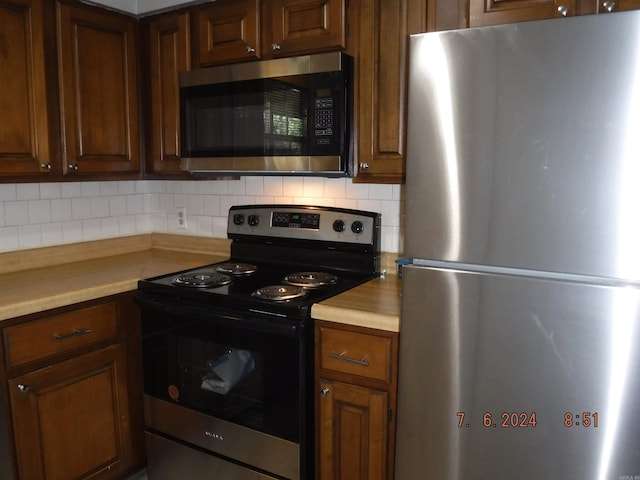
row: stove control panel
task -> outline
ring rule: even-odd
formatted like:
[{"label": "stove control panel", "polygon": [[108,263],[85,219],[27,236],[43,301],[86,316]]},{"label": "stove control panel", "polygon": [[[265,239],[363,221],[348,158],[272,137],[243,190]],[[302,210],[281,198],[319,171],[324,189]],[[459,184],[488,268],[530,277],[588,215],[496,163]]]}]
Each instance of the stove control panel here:
[{"label": "stove control panel", "polygon": [[358,210],[326,207],[295,205],[249,205],[230,207],[227,233],[230,238],[242,235],[281,238],[286,238],[371,245],[379,245],[381,217],[379,213]]}]

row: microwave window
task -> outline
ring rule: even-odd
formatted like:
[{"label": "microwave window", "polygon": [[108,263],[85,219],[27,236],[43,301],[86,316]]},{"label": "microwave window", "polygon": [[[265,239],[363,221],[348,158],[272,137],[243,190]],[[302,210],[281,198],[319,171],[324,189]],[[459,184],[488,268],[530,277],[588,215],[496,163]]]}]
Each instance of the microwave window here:
[{"label": "microwave window", "polygon": [[188,132],[187,141],[183,147],[188,156],[198,156],[202,154],[221,157],[230,156],[254,156],[307,155],[309,125],[308,121],[309,89],[297,84],[292,84],[279,79],[262,79],[198,87],[182,88],[182,127]]}]

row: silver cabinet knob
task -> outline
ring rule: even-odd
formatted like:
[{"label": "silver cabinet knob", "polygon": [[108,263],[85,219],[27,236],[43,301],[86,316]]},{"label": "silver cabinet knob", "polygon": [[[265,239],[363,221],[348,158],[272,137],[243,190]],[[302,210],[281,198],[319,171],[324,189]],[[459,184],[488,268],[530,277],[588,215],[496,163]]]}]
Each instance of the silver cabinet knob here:
[{"label": "silver cabinet knob", "polygon": [[24,384],[18,384],[17,387],[18,391],[22,393],[27,393],[30,391],[30,387],[28,385]]},{"label": "silver cabinet knob", "polygon": [[41,164],[41,168],[47,170],[51,170],[52,166],[50,162],[46,162]]},{"label": "silver cabinet knob", "polygon": [[327,387],[325,387],[321,389],[320,394],[321,397],[326,397],[330,391],[331,390]]},{"label": "silver cabinet knob", "polygon": [[69,169],[72,170],[77,171],[78,169],[79,168],[77,163],[74,163],[69,165]]},{"label": "silver cabinet knob", "polygon": [[359,164],[359,167],[361,170],[365,170],[369,169],[369,164],[364,162]]},{"label": "silver cabinet knob", "polygon": [[246,51],[249,53],[253,53],[255,52],[255,48],[251,46],[247,45],[246,47]]},{"label": "silver cabinet knob", "polygon": [[616,5],[614,1],[606,1],[601,5],[608,11],[606,12],[611,12],[614,10],[615,6]]},{"label": "silver cabinet knob", "polygon": [[569,10],[567,6],[563,5],[559,5],[557,9],[557,10],[562,16],[566,17],[568,14]]},{"label": "silver cabinet knob", "polygon": [[281,47],[280,45],[276,43],[272,43],[272,45],[271,46],[273,51],[278,51],[282,48]]}]

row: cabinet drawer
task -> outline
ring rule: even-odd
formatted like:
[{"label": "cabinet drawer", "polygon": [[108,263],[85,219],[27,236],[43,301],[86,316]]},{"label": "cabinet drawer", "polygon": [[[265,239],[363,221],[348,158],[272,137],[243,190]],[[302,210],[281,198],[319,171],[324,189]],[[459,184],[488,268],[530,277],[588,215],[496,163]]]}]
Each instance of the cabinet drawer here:
[{"label": "cabinet drawer", "polygon": [[3,330],[7,368],[9,368],[73,350],[88,345],[117,337],[118,330],[117,321],[117,308],[115,302],[109,302],[51,316],[42,319],[31,321],[5,328]]},{"label": "cabinet drawer", "polygon": [[320,368],[329,370],[388,382],[391,380],[391,355],[392,339],[387,337],[330,328],[320,327]]}]

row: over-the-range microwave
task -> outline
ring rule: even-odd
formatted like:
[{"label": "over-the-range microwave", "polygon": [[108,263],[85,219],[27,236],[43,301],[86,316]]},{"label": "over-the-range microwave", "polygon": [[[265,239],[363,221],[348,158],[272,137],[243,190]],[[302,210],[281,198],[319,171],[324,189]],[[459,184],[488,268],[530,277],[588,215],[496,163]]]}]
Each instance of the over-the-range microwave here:
[{"label": "over-the-range microwave", "polygon": [[329,177],[352,176],[353,59],[341,52],[327,53],[213,67],[180,73],[181,169],[198,175],[312,175]]}]

